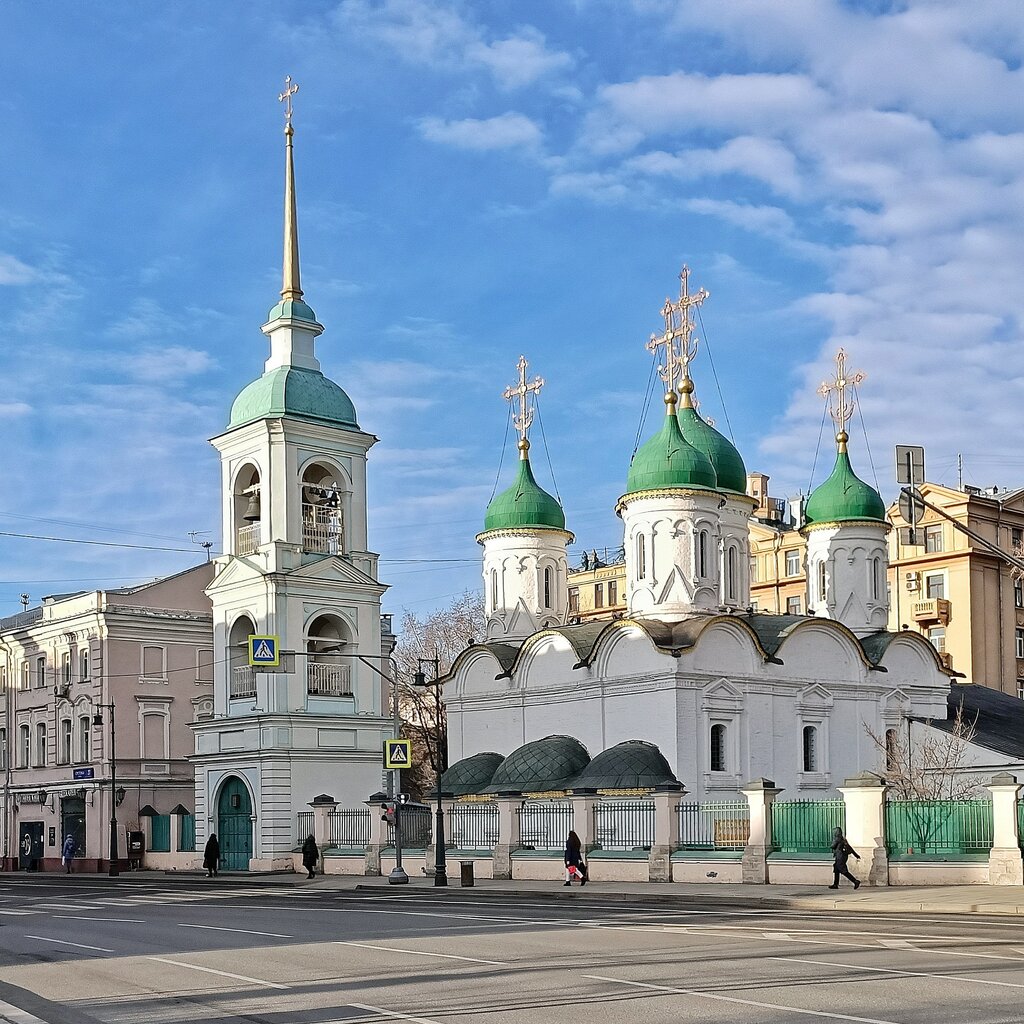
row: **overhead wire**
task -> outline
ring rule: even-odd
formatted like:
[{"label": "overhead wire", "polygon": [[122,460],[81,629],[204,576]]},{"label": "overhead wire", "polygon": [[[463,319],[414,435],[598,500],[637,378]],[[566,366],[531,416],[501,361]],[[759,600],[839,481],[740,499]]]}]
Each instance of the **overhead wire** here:
[{"label": "overhead wire", "polygon": [[880,488],[871,450],[870,443],[867,432],[859,395],[859,390],[855,382],[853,387],[857,409],[865,441],[865,446],[875,485],[875,489],[880,492]]},{"label": "overhead wire", "polygon": [[808,485],[807,493],[810,494],[813,483],[815,469],[820,449],[826,416],[827,416],[830,406],[829,398],[825,398],[821,422],[818,437],[811,469],[810,478]]},{"label": "overhead wire", "polygon": [[540,405],[536,394],[534,397],[534,408],[537,414],[538,423],[540,427],[541,436],[556,498],[559,504],[562,505],[562,501],[555,476],[546,437]]},{"label": "overhead wire", "polygon": [[649,406],[651,398],[654,378],[657,365],[657,350],[652,355],[652,360],[639,423],[636,434],[634,446],[631,458],[635,455],[639,447],[647,417],[649,412]]},{"label": "overhead wire", "polygon": [[488,503],[494,498],[500,479],[505,450],[507,445],[508,435],[512,417],[511,403],[508,408],[505,426],[505,431],[499,457],[499,464],[491,494]]},{"label": "overhead wire", "polygon": [[712,349],[702,317],[700,307],[696,306],[701,336],[704,342],[713,376],[729,434],[730,439],[735,445],[735,438],[728,411],[714,361]]}]

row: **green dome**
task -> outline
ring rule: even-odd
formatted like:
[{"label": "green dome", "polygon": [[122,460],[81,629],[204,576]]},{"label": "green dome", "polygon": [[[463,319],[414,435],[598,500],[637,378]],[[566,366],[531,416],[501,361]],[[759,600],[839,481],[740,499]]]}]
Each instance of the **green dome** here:
[{"label": "green dome", "polygon": [[498,767],[504,759],[501,754],[494,752],[481,752],[461,760],[452,765],[442,774],[440,786],[442,794],[454,796],[479,794],[490,783]]},{"label": "green dome", "polygon": [[322,421],[337,425],[358,428],[354,406],[342,388],[328,379],[319,371],[291,366],[282,366],[267,372],[244,388],[232,403],[229,426],[236,427],[257,419],[291,416]]},{"label": "green dome", "polygon": [[493,498],[486,509],[484,531],[512,528],[540,527],[565,530],[565,514],[559,502],[539,486],[534,478],[528,457],[520,460],[516,478],[510,487]]},{"label": "green dome", "polygon": [[885,522],[885,505],[878,492],[857,477],[852,469],[846,449],[838,451],[834,468],[830,476],[812,492],[805,506],[805,526],[857,520],[865,520]]},{"label": "green dome", "polygon": [[606,790],[651,789],[668,786],[681,788],[668,763],[657,746],[649,742],[641,740],[628,740],[615,745],[594,757],[573,783],[573,789]]},{"label": "green dome", "polygon": [[677,416],[681,432],[685,440],[707,456],[715,469],[719,489],[742,493],[746,493],[747,477],[745,466],[739,452],[729,440],[701,417],[694,408],[680,408]]},{"label": "green dome", "polygon": [[575,738],[563,735],[553,735],[526,744],[516,749],[501,762],[485,792],[492,793],[517,793],[547,792],[565,789],[586,766],[590,759],[585,747]]},{"label": "green dome", "polygon": [[268,324],[279,319],[297,319],[317,324],[316,315],[310,306],[301,300],[282,300],[271,309],[268,315]]},{"label": "green dome", "polygon": [[708,456],[684,438],[676,416],[670,413],[666,418],[662,429],[642,446],[633,457],[627,480],[627,494],[659,488],[686,488],[717,489],[718,479],[712,462]]}]

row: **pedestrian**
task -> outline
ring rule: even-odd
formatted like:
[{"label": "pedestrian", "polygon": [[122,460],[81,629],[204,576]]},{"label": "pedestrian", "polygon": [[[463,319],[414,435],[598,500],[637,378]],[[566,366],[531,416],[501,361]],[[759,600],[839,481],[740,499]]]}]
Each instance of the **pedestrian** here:
[{"label": "pedestrian", "polygon": [[69,833],[66,837],[63,844],[61,859],[62,864],[65,868],[66,873],[72,873],[72,861],[75,854],[77,845],[74,835]]},{"label": "pedestrian", "polygon": [[218,839],[216,833],[212,833],[208,839],[204,849],[203,867],[207,869],[207,877],[215,877],[218,873],[221,853]]},{"label": "pedestrian", "polygon": [[838,889],[841,875],[849,879],[853,884],[855,890],[860,888],[860,881],[849,872],[847,865],[850,854],[859,860],[859,855],[848,842],[840,827],[835,827],[833,834],[833,841],[831,847],[834,859],[833,868],[834,879],[830,889]]},{"label": "pedestrian", "polygon": [[315,870],[319,857],[319,850],[313,835],[308,835],[302,847],[303,866],[307,869],[309,879],[315,878]]},{"label": "pedestrian", "polygon": [[567,838],[564,857],[565,867],[565,886],[571,886],[571,881],[574,876],[579,875],[581,886],[586,885],[588,880],[588,869],[583,857],[581,840],[574,831],[570,831]]}]

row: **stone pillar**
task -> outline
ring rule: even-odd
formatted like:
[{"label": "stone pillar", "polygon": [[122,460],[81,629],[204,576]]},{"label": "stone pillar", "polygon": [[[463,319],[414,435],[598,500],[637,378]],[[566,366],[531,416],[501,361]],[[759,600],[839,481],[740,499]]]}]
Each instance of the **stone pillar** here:
[{"label": "stone pillar", "polygon": [[1016,777],[1007,773],[1000,773],[994,776],[987,787],[991,794],[993,807],[994,842],[989,859],[989,885],[1024,885],[1024,865],[1019,844],[1017,805],[1019,788]]},{"label": "stone pillar", "polygon": [[772,780],[760,778],[749,782],[741,791],[748,801],[750,821],[750,833],[742,857],[742,882],[754,884],[765,884],[769,882],[767,857],[772,847],[771,818],[771,807],[782,789],[776,787]]},{"label": "stone pillar", "polygon": [[384,815],[383,805],[388,802],[386,794],[380,793],[373,796],[366,802],[370,809],[371,817],[371,838],[365,852],[364,867],[364,875],[376,877],[381,875],[381,851],[389,845],[389,827]]},{"label": "stone pillar", "polygon": [[885,783],[882,777],[870,771],[865,771],[846,780],[838,790],[843,798],[845,806],[845,834],[849,843],[860,856],[857,873],[865,884],[872,886],[888,886],[888,866],[885,831]]},{"label": "stone pillar", "polygon": [[600,802],[600,798],[594,793],[579,794],[573,793],[571,800],[573,811],[573,820],[572,829],[579,836],[584,854],[588,853],[597,846],[596,833],[594,819],[594,807]]},{"label": "stone pillar", "polygon": [[680,800],[685,794],[685,790],[681,787],[654,792],[653,797],[655,808],[655,834],[649,857],[649,882],[671,882],[671,855],[679,846],[679,819],[677,809]]},{"label": "stone pillar", "polygon": [[497,880],[511,880],[512,876],[511,854],[521,846],[519,810],[523,802],[522,797],[518,795],[499,795],[495,801],[498,808],[498,839],[493,852],[493,878]]},{"label": "stone pillar", "polygon": [[[329,813],[337,809],[337,802],[328,794],[319,794],[307,805],[312,808],[314,816],[314,826],[313,833],[315,841],[322,852],[330,843],[330,832]],[[300,836],[300,844],[305,841],[305,837]]]},{"label": "stone pillar", "polygon": [[171,853],[176,853],[180,847],[180,839],[182,816],[178,813],[170,813],[169,846]]}]

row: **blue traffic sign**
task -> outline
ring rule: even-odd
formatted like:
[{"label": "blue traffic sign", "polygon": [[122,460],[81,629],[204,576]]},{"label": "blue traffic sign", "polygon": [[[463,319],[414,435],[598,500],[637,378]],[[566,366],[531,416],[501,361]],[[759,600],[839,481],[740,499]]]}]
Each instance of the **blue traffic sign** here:
[{"label": "blue traffic sign", "polygon": [[249,665],[254,667],[263,666],[270,666],[275,667],[279,665],[280,656],[279,645],[279,635],[249,635],[248,642]]},{"label": "blue traffic sign", "polygon": [[92,767],[73,768],[73,780],[86,780],[94,778],[94,768]]}]

